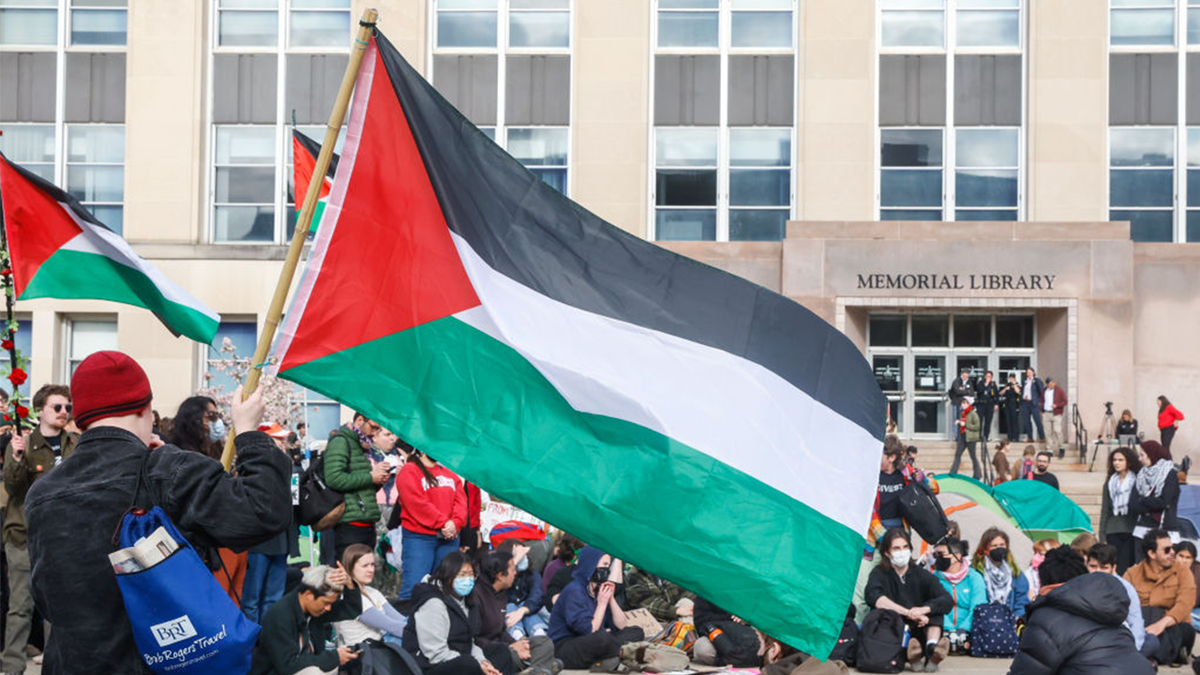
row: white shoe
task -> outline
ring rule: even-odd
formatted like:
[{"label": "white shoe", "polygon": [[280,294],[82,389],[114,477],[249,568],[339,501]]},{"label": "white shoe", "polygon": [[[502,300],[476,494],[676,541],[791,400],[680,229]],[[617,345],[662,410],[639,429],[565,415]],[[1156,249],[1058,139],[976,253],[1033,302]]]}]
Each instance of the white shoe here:
[{"label": "white shoe", "polygon": [[31,663],[38,665],[42,665],[44,660],[44,654],[39,654],[31,658]]}]

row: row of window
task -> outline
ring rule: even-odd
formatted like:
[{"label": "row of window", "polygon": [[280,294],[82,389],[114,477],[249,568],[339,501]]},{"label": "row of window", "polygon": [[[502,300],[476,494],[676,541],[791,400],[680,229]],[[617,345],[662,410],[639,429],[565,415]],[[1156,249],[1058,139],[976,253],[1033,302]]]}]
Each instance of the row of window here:
[{"label": "row of window", "polygon": [[[127,34],[127,0],[67,0],[66,9],[69,45],[96,47],[125,46]],[[59,43],[60,0],[5,0],[0,6],[0,46],[17,46],[28,47],[53,46]]]},{"label": "row of window", "polygon": [[1016,128],[989,128],[913,129],[881,129],[880,134],[880,219],[885,220],[1017,220],[1020,191],[1020,131]]},{"label": "row of window", "polygon": [[[217,0],[217,16],[216,47],[242,50],[248,48],[270,49],[282,46],[293,49],[321,49],[344,50],[347,46],[351,25],[350,0]],[[287,36],[282,45],[280,35]]]},{"label": "row of window", "polygon": [[570,0],[438,0],[434,43],[439,50],[494,50],[503,45],[516,50],[564,50],[570,47]]},{"label": "row of window", "polygon": [[975,49],[1019,49],[1021,45],[1021,0],[880,0],[880,44],[883,49],[908,48],[943,49],[949,44],[956,48]]},{"label": "row of window", "polygon": [[[1153,47],[1157,46],[1172,47],[1184,39],[1187,45],[1200,45],[1200,0],[1110,0],[1110,45],[1116,47]],[[1184,28],[1186,35],[1177,37],[1177,25]]]}]

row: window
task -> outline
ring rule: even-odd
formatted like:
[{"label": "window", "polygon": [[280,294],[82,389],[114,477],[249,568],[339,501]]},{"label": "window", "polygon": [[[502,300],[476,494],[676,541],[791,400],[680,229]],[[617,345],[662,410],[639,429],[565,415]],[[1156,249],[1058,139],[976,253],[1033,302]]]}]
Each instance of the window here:
[{"label": "window", "polygon": [[1187,208],[1185,235],[1185,241],[1189,242],[1200,243],[1200,129],[1190,128],[1188,132],[1188,146],[1187,150],[1188,164],[1186,179],[1187,199]]},{"label": "window", "polygon": [[[300,205],[295,205],[294,164],[294,160],[291,135],[291,129],[287,128],[288,135],[285,152],[285,178],[287,187],[286,198],[287,225],[285,239],[289,243],[293,235],[296,222],[298,218]],[[326,126],[299,125],[295,127],[302,133],[321,144],[325,138]],[[346,138],[346,127],[343,125],[334,147],[334,153],[340,156]]]},{"label": "window", "polygon": [[[998,315],[996,319],[996,346],[1003,348],[1034,348],[1034,316],[1014,316]],[[1002,361],[1001,368],[1005,367]]]},{"label": "window", "polygon": [[278,45],[279,23],[278,0],[217,0],[218,18],[217,45],[221,47],[274,47]]},{"label": "window", "polygon": [[569,195],[571,56],[571,0],[437,0],[434,34],[433,84],[480,129],[550,186]]},{"label": "window", "polygon": [[306,436],[310,442],[323,440],[328,438],[330,432],[340,427],[340,415],[341,407],[339,403],[317,392],[296,385],[293,392],[293,402],[299,404],[302,410],[299,421],[303,421],[306,425]]},{"label": "window", "polygon": [[275,126],[229,126],[216,128],[214,170],[214,222],[215,238],[219,241],[254,242],[271,242],[275,240]]},{"label": "window", "polygon": [[1012,221],[1020,218],[1022,204],[1024,96],[1022,0],[882,0],[880,7],[879,123],[880,141],[879,216],[881,220]]},{"label": "window", "polygon": [[1196,0],[1188,0],[1186,20],[1187,42],[1190,45],[1200,44],[1200,1]]},{"label": "window", "polygon": [[58,0],[4,0],[0,5],[0,45],[29,46],[52,46],[57,44],[58,26]]},{"label": "window", "polygon": [[64,380],[69,381],[79,364],[88,356],[98,351],[113,350],[118,349],[117,324],[116,320],[77,319],[68,322],[68,369]]},{"label": "window", "polygon": [[289,46],[293,48],[346,48],[351,29],[350,0],[291,0],[289,16]]},{"label": "window", "polygon": [[51,124],[3,124],[3,133],[0,137],[0,148],[8,158],[50,182],[55,182],[55,126]]},{"label": "window", "polygon": [[907,325],[908,319],[907,315],[889,315],[871,314],[869,318],[869,346],[880,347],[907,346]]},{"label": "window", "polygon": [[124,127],[120,125],[67,125],[67,191],[89,208],[97,219],[119,234],[123,231],[124,152],[125,142]]},{"label": "window", "polygon": [[1173,208],[1175,196],[1175,128],[1114,128],[1110,130],[1110,220],[1131,222],[1131,237],[1136,241],[1173,241]]},{"label": "window", "polygon": [[[1110,46],[1175,46],[1175,16],[1176,12],[1174,0],[1111,0],[1110,9]],[[1191,22],[1189,15],[1189,31]]]},{"label": "window", "polygon": [[791,0],[658,0],[656,8],[656,53],[654,57],[654,113],[651,235],[657,240],[748,240],[777,241],[785,237],[786,223],[793,214],[794,193],[793,166],[794,161],[796,4]]},{"label": "window", "polygon": [[[245,369],[249,366],[257,345],[257,327],[254,321],[221,321],[214,340],[206,349],[204,380],[203,388],[215,392],[218,396],[233,393],[244,375]],[[240,373],[235,378],[234,373]]]},{"label": "window", "polygon": [[127,0],[71,0],[71,43],[75,45],[104,46],[125,46],[127,39]]}]

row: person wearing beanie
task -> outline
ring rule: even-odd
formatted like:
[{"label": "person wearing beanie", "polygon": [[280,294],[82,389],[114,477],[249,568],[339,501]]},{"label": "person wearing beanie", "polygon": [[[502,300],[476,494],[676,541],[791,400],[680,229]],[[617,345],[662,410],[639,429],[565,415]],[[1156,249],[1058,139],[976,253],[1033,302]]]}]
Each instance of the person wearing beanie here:
[{"label": "person wearing beanie", "polygon": [[39,417],[35,428],[13,436],[7,444],[3,474],[7,501],[3,531],[4,547],[8,565],[9,605],[5,623],[5,644],[0,670],[4,673],[22,673],[26,666],[26,646],[32,626],[34,604],[29,592],[30,559],[28,551],[25,500],[31,486],[73,453],[77,437],[65,431],[73,410],[71,396],[68,386],[57,384],[43,385],[34,395],[32,404]]},{"label": "person wearing beanie", "polygon": [[260,389],[243,402],[240,386],[233,398],[232,419],[236,430],[236,475],[224,471],[220,461],[163,443],[153,432],[151,385],[139,363],[119,351],[100,351],[86,358],[76,370],[71,383],[75,417],[82,432],[73,454],[31,486],[26,501],[32,596],[38,610],[53,627],[46,646],[43,674],[146,673],[107,554],[115,550],[111,539],[133,501],[142,468],[147,478],[139,505],[161,507],[192,545],[245,549],[268,540],[285,530],[291,519],[290,460],[265,433],[256,430],[265,409]]}]

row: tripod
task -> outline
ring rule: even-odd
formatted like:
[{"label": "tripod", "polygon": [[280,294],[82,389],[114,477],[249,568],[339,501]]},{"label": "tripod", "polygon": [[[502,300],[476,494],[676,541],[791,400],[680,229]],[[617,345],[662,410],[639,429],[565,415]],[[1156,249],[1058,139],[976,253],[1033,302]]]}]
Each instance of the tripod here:
[{"label": "tripod", "polygon": [[1111,407],[1106,407],[1106,411],[1096,437],[1097,443],[1105,439],[1115,437],[1115,418],[1113,413]]}]

